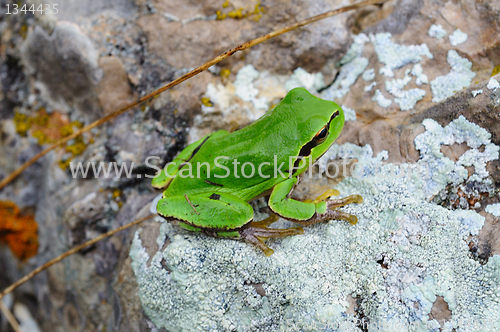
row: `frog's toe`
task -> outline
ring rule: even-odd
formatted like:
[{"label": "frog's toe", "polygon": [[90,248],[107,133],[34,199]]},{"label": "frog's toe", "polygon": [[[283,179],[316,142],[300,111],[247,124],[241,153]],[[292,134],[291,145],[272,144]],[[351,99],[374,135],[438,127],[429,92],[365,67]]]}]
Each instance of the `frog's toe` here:
[{"label": "frog's toe", "polygon": [[262,239],[259,238],[254,236],[247,236],[243,238],[245,241],[254,245],[263,251],[266,256],[269,256],[273,254],[275,252],[265,244]]},{"label": "frog's toe", "polygon": [[352,225],[353,225],[357,224],[358,220],[359,219],[355,216],[350,214],[345,213],[345,217],[344,215],[346,221],[347,221]]},{"label": "frog's toe", "polygon": [[311,201],[315,204],[326,200],[332,196],[336,196],[340,195],[340,192],[338,190],[334,189],[330,189],[326,191],[321,195],[319,196],[313,201]]},{"label": "frog's toe", "polygon": [[246,242],[251,243],[256,246],[263,251],[266,256],[272,255],[274,251],[265,244],[263,240],[270,238],[282,237],[287,236],[300,234],[304,233],[302,227],[297,227],[282,229],[268,228],[263,224],[267,219],[260,222],[254,222],[250,224],[250,226],[240,231],[240,237]]},{"label": "frog's toe", "polygon": [[358,195],[352,195],[339,199],[329,200],[327,201],[327,205],[328,209],[333,209],[354,203],[358,204],[363,202],[363,200],[362,196]]}]

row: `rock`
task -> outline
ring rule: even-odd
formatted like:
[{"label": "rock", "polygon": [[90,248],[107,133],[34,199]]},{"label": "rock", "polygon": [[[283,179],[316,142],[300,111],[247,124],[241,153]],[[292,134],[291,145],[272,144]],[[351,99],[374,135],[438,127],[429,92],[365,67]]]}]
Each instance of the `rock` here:
[{"label": "rock", "polygon": [[70,108],[76,108],[90,118],[94,118],[101,113],[96,97],[94,72],[97,66],[97,52],[91,41],[80,29],[77,25],[66,22],[60,22],[56,26],[51,37],[41,27],[36,27],[28,36],[21,50],[22,59],[26,70],[31,74],[36,74],[36,79],[38,83],[38,87],[43,93],[45,98],[50,101],[53,108],[67,111]]},{"label": "rock", "polygon": [[99,65],[103,70],[103,77],[98,86],[98,93],[97,95],[102,108],[105,115],[122,108],[135,100],[130,86],[128,82],[127,74],[120,59],[116,57],[112,56],[110,57],[101,57],[99,60]]}]

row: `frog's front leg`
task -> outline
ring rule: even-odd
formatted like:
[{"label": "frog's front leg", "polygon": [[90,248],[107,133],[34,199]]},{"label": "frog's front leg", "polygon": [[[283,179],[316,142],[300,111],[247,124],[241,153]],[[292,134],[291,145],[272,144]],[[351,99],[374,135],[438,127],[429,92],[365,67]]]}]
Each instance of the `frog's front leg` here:
[{"label": "frog's front leg", "polygon": [[285,219],[304,225],[308,225],[329,220],[345,220],[353,224],[357,224],[357,217],[341,211],[335,210],[335,208],[347,205],[353,203],[361,203],[362,199],[360,195],[353,195],[340,199],[324,201],[329,196],[320,196],[321,200],[312,202],[302,202],[289,198],[294,187],[297,182],[297,178],[291,178],[274,187],[269,200],[269,206],[273,212]]}]

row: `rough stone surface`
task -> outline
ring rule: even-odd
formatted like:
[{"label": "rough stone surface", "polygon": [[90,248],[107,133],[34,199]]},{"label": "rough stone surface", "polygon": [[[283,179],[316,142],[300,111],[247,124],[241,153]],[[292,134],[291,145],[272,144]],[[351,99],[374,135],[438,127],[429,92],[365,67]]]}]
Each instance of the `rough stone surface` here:
[{"label": "rough stone surface", "polygon": [[101,57],[99,60],[99,65],[103,71],[103,77],[98,86],[98,94],[99,101],[102,106],[105,115],[106,115],[121,108],[134,101],[133,95],[128,80],[127,74],[120,59],[111,55],[110,57]]},{"label": "rough stone surface", "polygon": [[81,30],[77,25],[66,22],[60,22],[55,27],[50,37],[41,27],[37,26],[29,34],[21,49],[21,54],[26,71],[37,78],[35,84],[42,92],[42,97],[52,101],[51,107],[64,110],[76,108],[84,114],[94,117],[100,113],[99,106],[96,99],[95,82],[94,72],[97,66],[97,51],[91,41]]},{"label": "rough stone surface", "polygon": [[[325,20],[259,45],[178,86],[147,103],[94,130],[84,141],[86,149],[75,157],[59,148],[26,170],[16,181],[0,191],[0,200],[12,200],[27,213],[34,213],[39,227],[39,254],[25,263],[18,262],[5,246],[0,246],[0,284],[2,288],[67,249],[142,216],[156,193],[143,175],[155,173],[145,162],[147,156],[159,156],[149,163],[162,165],[171,160],[188,142],[217,129],[236,130],[253,121],[284,96],[288,86],[305,86],[318,95],[331,88],[343,88],[334,101],[352,110],[353,120],[347,122],[337,144],[352,143],[371,147],[374,157],[387,153],[386,164],[417,163],[421,156],[414,139],[425,132],[430,118],[443,128],[461,116],[491,133],[491,144],[500,145],[500,89],[488,89],[492,69],[500,64],[499,1],[483,2],[460,1],[396,0]],[[86,124],[155,89],[218,54],[279,27],[345,4],[340,1],[230,1],[178,2],[156,0],[70,1],[59,4],[59,15],[1,15],[0,72],[0,178],[6,175],[42,149],[31,131],[21,136],[14,120],[17,114],[32,116],[43,109]],[[9,301],[17,314],[30,324],[28,309],[41,331],[159,331],[143,311],[129,253],[135,232],[127,230],[66,259],[17,290]],[[488,205],[499,204],[500,165],[497,159],[486,163],[490,183],[451,184],[421,204],[448,216],[458,228],[460,209],[484,217],[484,224],[477,235],[445,240],[457,241],[467,262],[490,276],[500,251],[500,219],[485,210]],[[440,270],[423,257],[424,269],[387,256],[367,259],[380,279],[386,280],[391,300],[424,306],[411,314],[423,314],[442,328],[451,323],[456,310],[443,290],[435,291],[434,301],[419,299],[418,289],[402,298],[401,286],[412,282],[421,290],[433,283],[414,276],[416,272]],[[369,34],[390,33],[390,42],[403,46],[426,44],[433,58],[422,55],[420,61],[392,69],[394,77],[387,77]],[[435,104],[429,82],[452,71],[446,57],[450,49],[471,63],[475,76],[468,87]],[[362,318],[363,311],[377,318],[375,311],[383,307],[369,291],[352,294],[342,288],[336,304],[329,303],[321,313],[326,317]],[[404,218],[396,217],[400,233],[372,240],[391,249],[402,244],[419,251],[418,235],[442,234],[431,226],[436,220],[424,222],[410,214]],[[115,162],[133,169],[131,177],[102,176],[73,177],[70,169],[62,169],[58,164],[68,158],[74,161]],[[385,88],[388,80],[404,80],[407,75],[411,79],[398,90],[420,89],[426,94],[404,113],[396,96]],[[349,173],[333,179],[304,180],[293,196],[302,199],[314,197],[349,177]],[[149,258],[157,251],[174,252],[167,242],[161,249],[157,245],[158,223],[146,223],[139,239],[147,245]],[[257,309],[270,289],[261,279],[241,286],[246,293],[246,303]],[[324,235],[323,230],[344,231],[344,226],[315,226],[309,235],[272,242],[275,250],[290,242],[300,246]],[[458,144],[443,145],[440,152],[455,163],[472,148]],[[265,9],[240,19],[215,20],[216,12],[250,14],[256,7]],[[237,74],[250,64],[258,74],[241,86]],[[449,37],[457,28],[469,36],[462,44],[451,45]],[[379,215],[378,200],[369,206],[360,206],[359,215]],[[447,35],[442,39],[432,37],[427,33],[432,25],[440,25]],[[257,331],[265,331],[280,315],[260,320]],[[392,103],[386,108],[372,99],[377,90]],[[304,267],[300,275],[310,268],[322,283],[320,267]],[[403,193],[394,194],[391,188],[376,187],[402,200]],[[186,232],[182,236],[196,245],[197,238]],[[0,331],[9,331],[2,316]],[[429,247],[440,245],[429,236]],[[158,262],[163,270],[173,262]],[[321,257],[310,251],[311,262]],[[238,250],[252,250],[237,242]],[[241,89],[252,94],[242,99]],[[349,166],[361,158],[350,157]],[[229,323],[219,330],[232,330]],[[393,258],[403,254],[395,249]],[[495,195],[485,193],[494,187]],[[359,331],[362,327],[353,325],[352,330]],[[364,183],[356,183],[363,192]],[[468,166],[471,176],[475,167]],[[284,308],[277,306],[273,314]]]}]

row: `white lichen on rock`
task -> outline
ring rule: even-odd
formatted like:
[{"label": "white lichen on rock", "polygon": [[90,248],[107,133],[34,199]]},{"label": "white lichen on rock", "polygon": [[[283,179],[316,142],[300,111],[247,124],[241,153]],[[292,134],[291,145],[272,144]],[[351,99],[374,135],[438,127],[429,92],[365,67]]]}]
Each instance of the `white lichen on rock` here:
[{"label": "white lichen on rock", "polygon": [[374,68],[370,68],[370,69],[365,70],[362,75],[363,80],[368,81],[370,81],[374,79],[375,77],[375,72]]},{"label": "white lichen on rock", "polygon": [[[202,114],[196,115],[193,122],[195,124],[190,129],[188,143],[191,143],[214,131],[214,123],[216,129],[226,129],[232,124],[245,125],[260,118],[269,109],[270,105],[275,104],[286,95],[285,83],[291,76],[270,74],[268,71],[257,71],[253,66],[249,65],[241,68],[238,72],[234,83],[228,80],[223,83],[209,83],[203,97],[201,108]],[[310,91],[314,94],[314,89]]]},{"label": "white lichen on rock", "polygon": [[257,80],[266,80],[267,72],[259,73],[252,65],[248,65],[241,68],[237,73],[235,81],[226,85],[209,83],[204,96],[210,100],[212,106],[202,104],[201,109],[204,114],[219,112],[224,115],[234,112],[236,108],[241,107],[234,102],[234,97],[237,97],[243,101],[252,103],[252,107],[244,109],[252,121],[262,116],[269,106],[269,100],[265,97],[259,97],[260,91],[255,85]]},{"label": "white lichen on rock", "polygon": [[350,62],[356,58],[361,56],[364,50],[364,44],[370,41],[367,35],[363,33],[359,33],[361,34],[351,36],[353,37],[353,42],[350,46],[350,47],[346,53],[339,62],[340,65],[342,65]]},{"label": "white lichen on rock", "polygon": [[[423,158],[416,164],[381,164],[388,154],[384,151],[374,157],[370,146],[359,147],[352,144],[334,145],[320,161],[323,165],[331,158],[345,157],[358,159],[353,176],[345,178],[337,187],[343,195],[357,193],[364,197],[364,204],[345,206],[344,211],[357,215],[360,221],[354,226],[342,221],[333,221],[304,228],[304,234],[267,242],[276,252],[267,258],[253,246],[236,241],[217,239],[185,231],[168,223],[163,223],[155,246],[162,249],[167,236],[171,243],[150,259],[139,237],[140,229],[135,235],[131,252],[141,300],[144,310],[157,327],[173,331],[209,330],[268,331],[302,330],[327,331],[335,330],[362,331],[361,326],[369,321],[369,331],[414,331],[436,331],[440,324],[428,316],[437,296],[443,296],[453,314],[444,327],[446,331],[472,332],[497,329],[500,324],[500,256],[492,256],[484,266],[471,258],[466,237],[477,233],[484,221],[483,217],[470,210],[450,210],[428,201],[433,192],[447,186],[454,179],[446,173],[464,166],[459,160],[452,168],[443,167],[447,159],[440,151],[441,145],[465,142],[476,152],[484,144],[484,160],[498,157],[498,148],[492,144],[482,128],[463,119],[458,119],[444,128],[431,120],[425,120],[426,131],[415,139]],[[358,300],[358,311],[364,318],[347,313],[349,295]],[[431,164],[430,177],[426,177],[422,166],[423,162]]]},{"label": "white lichen on rock", "polygon": [[264,98],[256,98],[260,91],[254,87],[253,83],[259,76],[259,72],[251,65],[246,65],[238,71],[234,85],[235,89],[236,87],[235,95],[242,99],[243,101],[252,102],[257,110],[258,109],[267,110],[268,106],[267,100]]},{"label": "white lichen on rock", "polygon": [[352,109],[343,105],[341,107],[344,112],[344,115],[345,121],[355,121],[356,119],[356,112]]},{"label": "white lichen on rock", "polygon": [[359,76],[366,68],[369,62],[367,58],[363,57],[357,57],[348,63],[343,65],[340,69],[339,74],[337,78],[333,84],[328,88],[322,92],[321,96],[325,99],[330,100],[334,100],[342,97],[346,95],[350,90],[350,88],[355,82]]},{"label": "white lichen on rock", "polygon": [[393,95],[397,97],[393,100],[400,106],[401,111],[407,111],[412,109],[418,101],[422,100],[425,95],[425,90],[414,88],[416,89],[404,90],[394,91]]},{"label": "white lichen on rock", "polygon": [[450,43],[452,46],[456,46],[463,43],[468,39],[468,35],[460,30],[461,29],[456,29],[449,37]]},{"label": "white lichen on rock", "polygon": [[376,82],[372,82],[372,83],[364,87],[364,92],[368,92],[372,90],[374,86],[378,85],[377,84]]},{"label": "white lichen on rock", "polygon": [[321,97],[328,100],[333,100],[344,97],[350,90],[350,87],[355,83],[357,79],[365,70],[369,62],[367,58],[361,56],[364,49],[364,45],[368,40],[368,36],[361,34],[354,37],[354,41],[351,45],[345,56],[341,59],[340,63],[342,66],[336,79],[331,86],[326,89],[321,93]]},{"label": "white lichen on rock", "polygon": [[446,34],[447,33],[446,30],[445,31],[441,25],[432,24],[428,31],[428,35],[431,37],[437,38],[438,39],[442,39]]},{"label": "white lichen on rock", "polygon": [[[421,158],[418,162],[428,170],[429,181],[427,181],[425,191],[428,197],[431,197],[444,189],[447,184],[457,185],[465,181],[470,182],[476,181],[483,182],[490,184],[491,181],[487,178],[489,174],[486,168],[486,163],[499,158],[499,147],[494,144],[490,141],[491,134],[484,129],[468,121],[462,115],[445,127],[441,127],[438,123],[431,119],[427,119],[422,122],[427,131],[419,136],[415,139],[415,146],[420,152]],[[460,156],[456,163],[445,157],[441,150],[441,145],[461,144],[465,142],[470,149]],[[469,177],[466,167],[474,165],[474,173]],[[481,152],[479,148],[483,145],[485,149]]]},{"label": "white lichen on rock", "polygon": [[491,77],[487,85],[487,88],[491,90],[495,90],[499,88],[500,88],[500,84],[495,78]]},{"label": "white lichen on rock", "polygon": [[385,87],[387,91],[396,97],[394,100],[400,107],[401,111],[406,111],[412,109],[418,101],[422,99],[425,95],[425,91],[421,89],[415,88],[416,89],[403,90],[404,87],[410,82],[411,78],[409,75],[410,70],[408,68],[405,72],[405,75],[403,79],[396,79],[385,82]]},{"label": "white lichen on rock", "polygon": [[411,63],[417,63],[421,61],[421,56],[424,55],[431,60],[433,57],[425,43],[420,45],[402,45],[394,43],[390,40],[391,34],[389,33],[378,33],[374,35],[370,33],[370,38],[374,46],[379,62],[386,66],[380,69],[380,73],[392,78],[394,75],[392,71]]},{"label": "white lichen on rock", "polygon": [[392,104],[392,100],[385,98],[385,97],[378,88],[377,90],[376,88],[374,96],[372,98],[373,101],[376,101],[379,106],[385,108],[391,105]]},{"label": "white lichen on rock", "polygon": [[401,79],[397,79],[389,80],[385,82],[385,87],[387,91],[391,93],[396,90],[401,90],[411,81],[411,77],[409,75],[410,70],[406,70],[405,72],[405,76]]},{"label": "white lichen on rock", "polygon": [[494,203],[496,204],[491,204],[486,206],[485,210],[486,212],[491,214],[497,217],[500,217],[500,203]]},{"label": "white lichen on rock", "polygon": [[319,73],[312,73],[314,74],[308,73],[305,69],[298,67],[293,73],[285,84],[286,91],[289,91],[293,89],[298,87],[302,87],[313,93],[324,88],[325,87],[324,78],[323,74]]},{"label": "white lichen on rock", "polygon": [[433,95],[432,102],[438,102],[451,96],[458,91],[469,86],[472,79],[476,74],[471,70],[472,64],[468,59],[460,57],[455,50],[449,50],[447,56],[447,60],[451,67],[451,71],[446,75],[440,76],[430,82],[431,88]]},{"label": "white lichen on rock", "polygon": [[423,74],[423,70],[421,64],[417,63],[418,64],[415,64],[411,71],[411,74],[415,76],[416,76],[416,84],[419,86],[423,84],[427,84],[429,83],[427,75]]},{"label": "white lichen on rock", "polygon": [[471,91],[473,97],[476,97],[478,94],[482,94],[483,92],[483,90],[481,89],[477,89],[479,90],[475,90]]}]

